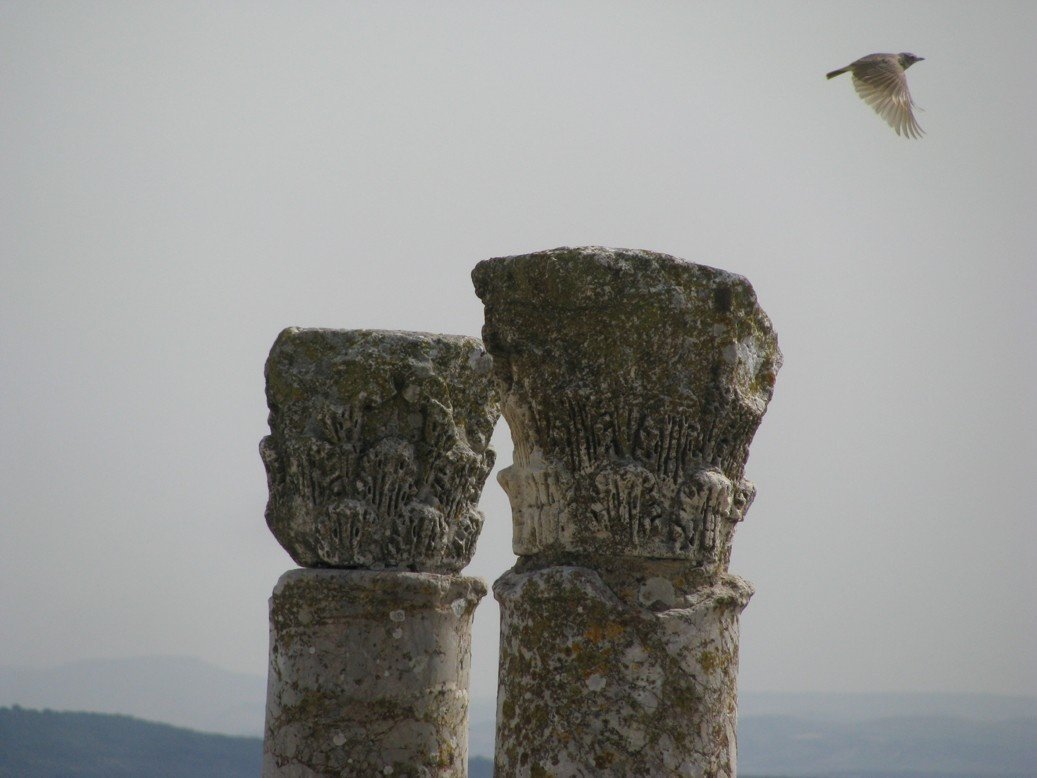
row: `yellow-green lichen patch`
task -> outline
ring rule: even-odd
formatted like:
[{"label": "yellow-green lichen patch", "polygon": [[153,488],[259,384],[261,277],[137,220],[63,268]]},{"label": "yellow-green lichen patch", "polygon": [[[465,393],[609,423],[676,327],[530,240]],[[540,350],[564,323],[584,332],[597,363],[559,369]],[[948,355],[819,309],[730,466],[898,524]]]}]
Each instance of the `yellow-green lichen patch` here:
[{"label": "yellow-green lichen patch", "polygon": [[[573,566],[547,567],[505,574],[494,586],[502,611],[501,685],[504,698],[498,723],[498,769],[501,774],[532,775],[524,769],[515,772],[514,765],[547,765],[558,759],[563,764],[592,766],[603,775],[671,775],[663,760],[725,765],[733,753],[732,745],[713,736],[713,721],[724,718],[734,696],[734,676],[723,672],[724,652],[710,645],[715,629],[727,635],[725,646],[736,639],[737,611],[730,611],[718,622],[712,607],[674,608],[655,612],[638,603],[635,584],[615,591],[593,570]],[[680,599],[693,596],[684,586],[693,579],[711,590],[717,586],[714,578],[698,576],[673,563],[636,560],[626,571],[649,578],[667,575]],[[618,559],[609,579],[621,577]],[[710,595],[700,594],[704,606]]]}]

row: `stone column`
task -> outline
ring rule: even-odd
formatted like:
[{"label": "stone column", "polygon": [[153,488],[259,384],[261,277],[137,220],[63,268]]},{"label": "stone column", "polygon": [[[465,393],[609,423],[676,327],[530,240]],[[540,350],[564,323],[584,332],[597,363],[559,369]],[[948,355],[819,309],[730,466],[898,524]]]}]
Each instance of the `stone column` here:
[{"label": "stone column", "polygon": [[471,559],[483,519],[475,506],[495,457],[488,445],[499,411],[491,376],[491,361],[476,338],[399,332],[287,329],[279,335],[265,364],[270,433],[259,447],[268,477],[267,524],[277,539],[301,567],[283,574],[270,599],[270,649],[263,776],[467,776],[468,686],[471,624],[475,607],[487,590],[482,580],[457,574]]},{"label": "stone column", "polygon": [[727,572],[733,531],[754,498],[754,486],[742,476],[749,445],[768,404],[781,359],[775,335],[748,282],[740,276],[657,253],[596,248],[556,250],[481,262],[472,273],[476,291],[485,304],[484,342],[491,356],[514,446],[514,464],[498,476],[512,506],[517,565],[493,585],[502,611],[496,754],[497,776],[735,776],[738,616],[753,592],[748,582]]}]

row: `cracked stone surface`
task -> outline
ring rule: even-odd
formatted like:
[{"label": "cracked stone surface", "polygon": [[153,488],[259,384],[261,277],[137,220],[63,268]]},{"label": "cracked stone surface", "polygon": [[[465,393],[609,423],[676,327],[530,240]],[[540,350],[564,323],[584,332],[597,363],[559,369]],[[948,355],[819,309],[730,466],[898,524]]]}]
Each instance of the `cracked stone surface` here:
[{"label": "cracked stone surface", "polygon": [[269,494],[266,517],[270,530],[297,563],[305,567],[392,568],[456,573],[470,561],[483,519],[476,505],[495,458],[488,442],[500,413],[491,377],[491,361],[477,338],[393,331],[308,329],[288,328],[280,334],[270,352],[265,371],[271,433],[259,447],[268,476]]},{"label": "cracked stone surface", "polygon": [[410,778],[460,778],[467,775],[467,722],[471,624],[475,607],[487,591],[481,579],[452,575],[382,571],[299,569],[286,572],[277,583],[270,601],[270,651],[263,775],[267,778],[310,778],[316,776],[406,776]]}]

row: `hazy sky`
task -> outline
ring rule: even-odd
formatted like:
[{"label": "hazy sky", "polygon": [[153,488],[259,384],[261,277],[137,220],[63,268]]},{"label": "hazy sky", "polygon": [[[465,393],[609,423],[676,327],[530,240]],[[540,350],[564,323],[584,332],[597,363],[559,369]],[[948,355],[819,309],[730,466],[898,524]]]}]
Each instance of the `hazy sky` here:
[{"label": "hazy sky", "polygon": [[[776,326],[786,361],[748,463],[759,494],[736,538],[732,568],[759,589],[743,616],[741,687],[753,691],[965,691],[1037,694],[1037,415],[1034,410],[1037,375],[1037,78],[1036,3],[411,2],[407,3],[7,2],[0,17],[0,663],[42,665],[90,657],[185,653],[249,674],[267,672],[267,598],[279,574],[294,566],[263,523],[267,484],[256,446],[267,430],[262,365],[278,331],[289,325],[479,333],[483,315],[468,274],[481,258],[590,243],[657,250],[746,275]],[[900,139],[857,97],[847,76],[827,82],[823,74],[869,52],[903,50],[926,57],[908,72],[925,139]],[[491,475],[482,501],[488,519],[470,573],[492,580],[512,564],[507,500]],[[497,609],[487,597],[477,615],[473,694],[495,693]],[[511,440],[502,419],[495,438],[499,466],[511,462]]]}]

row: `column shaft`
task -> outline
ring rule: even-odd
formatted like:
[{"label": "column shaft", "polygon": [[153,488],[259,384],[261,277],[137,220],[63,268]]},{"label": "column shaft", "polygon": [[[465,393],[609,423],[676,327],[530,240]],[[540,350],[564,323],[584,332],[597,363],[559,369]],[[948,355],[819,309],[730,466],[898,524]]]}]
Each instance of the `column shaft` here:
[{"label": "column shaft", "polygon": [[487,589],[481,580],[462,576],[415,573],[298,569],[281,576],[270,602],[270,659],[264,763],[265,776],[313,776],[326,775],[463,776],[467,774],[467,720],[471,622],[475,607]]}]

